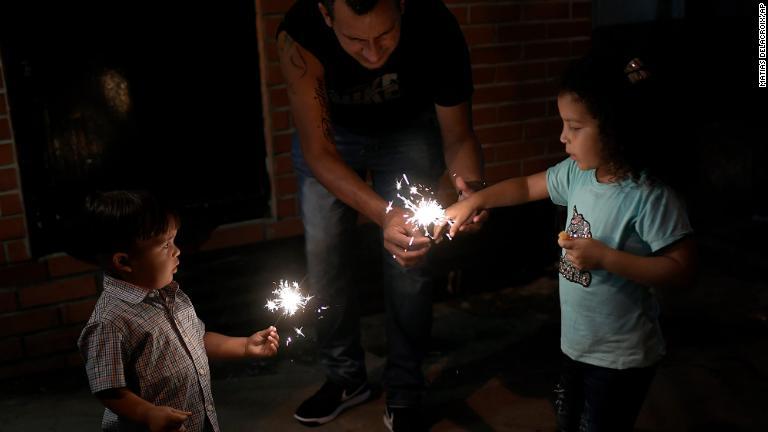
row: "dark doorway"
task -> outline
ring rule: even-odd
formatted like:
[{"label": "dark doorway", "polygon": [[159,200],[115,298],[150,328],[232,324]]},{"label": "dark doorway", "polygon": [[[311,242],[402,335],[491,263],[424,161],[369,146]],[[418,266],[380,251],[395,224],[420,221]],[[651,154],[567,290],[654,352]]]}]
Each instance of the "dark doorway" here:
[{"label": "dark doorway", "polygon": [[61,231],[83,193],[94,189],[147,188],[177,204],[185,225],[180,235],[190,244],[202,242],[217,225],[263,217],[267,211],[270,187],[266,170],[255,11],[253,0],[216,2],[126,0],[99,2],[79,0],[66,2],[15,0],[0,5],[0,44],[15,136],[32,250],[35,256],[63,250]]}]

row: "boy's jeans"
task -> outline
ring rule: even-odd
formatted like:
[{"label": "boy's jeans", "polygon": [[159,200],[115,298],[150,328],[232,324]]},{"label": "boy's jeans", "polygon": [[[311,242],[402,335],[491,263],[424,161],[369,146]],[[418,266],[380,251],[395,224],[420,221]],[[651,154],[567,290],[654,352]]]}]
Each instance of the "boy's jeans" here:
[{"label": "boy's jeans", "polygon": [[[363,349],[360,342],[359,296],[361,287],[351,285],[352,256],[361,246],[353,243],[357,213],[326,190],[313,176],[301,154],[299,142],[296,135],[293,142],[293,164],[298,177],[299,198],[305,231],[308,278],[313,295],[317,296],[319,305],[328,305],[323,318],[318,321],[318,338],[322,363],[325,368],[328,379],[349,388],[355,388],[367,380]],[[424,389],[424,380],[421,367],[430,339],[432,317],[431,300],[433,281],[426,266],[406,270],[395,262],[390,253],[378,244],[382,254],[387,317],[386,322],[388,357],[383,379],[389,406],[416,406],[420,404]],[[394,206],[402,203],[396,197],[395,181],[406,174],[411,183],[420,183],[436,191],[437,181],[444,170],[442,143],[434,117],[429,117],[417,127],[410,127],[376,136],[364,136],[336,127],[334,131],[338,151],[347,164],[363,178],[369,170],[375,191]]]}]

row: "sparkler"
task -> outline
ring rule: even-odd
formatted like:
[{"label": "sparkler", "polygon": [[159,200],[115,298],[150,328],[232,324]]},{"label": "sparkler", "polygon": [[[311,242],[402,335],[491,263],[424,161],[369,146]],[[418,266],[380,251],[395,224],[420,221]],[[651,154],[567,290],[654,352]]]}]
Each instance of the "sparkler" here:
[{"label": "sparkler", "polygon": [[270,312],[274,312],[278,310],[282,310],[283,316],[293,316],[299,309],[303,310],[306,306],[312,296],[306,296],[301,293],[298,282],[291,282],[284,280],[280,280],[278,287],[273,292],[277,297],[273,299],[268,299],[265,306]]},{"label": "sparkler", "polygon": [[[405,215],[406,221],[414,226],[413,231],[420,229],[424,230],[424,235],[432,239],[435,239],[429,231],[430,227],[446,224],[452,225],[453,221],[445,215],[445,211],[438,201],[434,197],[433,192],[428,188],[421,185],[411,185],[406,175],[404,173],[401,180],[396,180],[396,189],[400,192],[403,188],[403,181],[407,187],[408,192],[407,197],[398,192],[397,197],[402,201],[405,208],[411,212],[411,216]],[[393,202],[389,202],[385,212],[388,213],[392,208]],[[411,237],[409,247],[415,238]],[[451,239],[450,235],[446,232],[446,236]]]}]

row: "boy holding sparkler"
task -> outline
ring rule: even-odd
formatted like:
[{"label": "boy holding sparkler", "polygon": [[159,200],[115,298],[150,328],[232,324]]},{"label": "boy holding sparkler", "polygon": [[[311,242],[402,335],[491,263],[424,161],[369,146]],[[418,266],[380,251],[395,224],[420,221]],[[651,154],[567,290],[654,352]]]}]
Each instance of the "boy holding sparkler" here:
[{"label": "boy holding sparkler", "polygon": [[105,406],[102,427],[104,431],[133,430],[166,431],[219,431],[217,417],[212,397],[208,358],[270,357],[276,354],[280,337],[273,326],[249,336],[237,338],[206,331],[190,300],[172,278],[178,267],[180,250],[174,243],[179,219],[146,192],[113,191],[93,194],[86,199],[78,248],[87,259],[97,264],[104,270],[103,291],[88,322],[82,332],[78,344],[84,359],[91,390]]},{"label": "boy holding sparkler", "polygon": [[658,305],[653,288],[680,286],[689,283],[694,269],[692,231],[683,204],[665,181],[675,172],[663,165],[665,137],[661,124],[659,98],[655,96],[654,77],[641,60],[593,54],[573,64],[566,74],[557,100],[563,127],[560,139],[570,157],[545,171],[525,177],[505,180],[448,208],[445,213],[456,222],[450,229],[452,236],[460,231],[478,210],[519,204],[549,198],[556,204],[567,206],[569,223],[558,241],[564,252],[560,260],[561,347],[564,367],[556,392],[556,414],[561,431],[631,431],[665,347],[658,320]]}]

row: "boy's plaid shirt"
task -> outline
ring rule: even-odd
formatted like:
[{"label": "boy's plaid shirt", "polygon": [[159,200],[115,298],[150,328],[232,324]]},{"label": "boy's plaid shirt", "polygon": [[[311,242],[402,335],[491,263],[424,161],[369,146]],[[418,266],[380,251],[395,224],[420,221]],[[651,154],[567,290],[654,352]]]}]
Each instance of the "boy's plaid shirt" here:
[{"label": "boy's plaid shirt", "polygon": [[[204,430],[207,417],[215,431],[219,431],[211,390],[209,368],[204,342],[205,326],[196,314],[192,303],[175,282],[159,290],[148,291],[126,282],[105,275],[103,291],[88,322],[82,332],[78,344],[84,358],[91,391],[95,393],[104,390],[126,387],[142,398],[157,406],[166,406],[193,413],[184,424],[189,432]],[[147,430],[142,426],[119,417],[109,409],[105,409],[102,425],[104,431]]]}]

